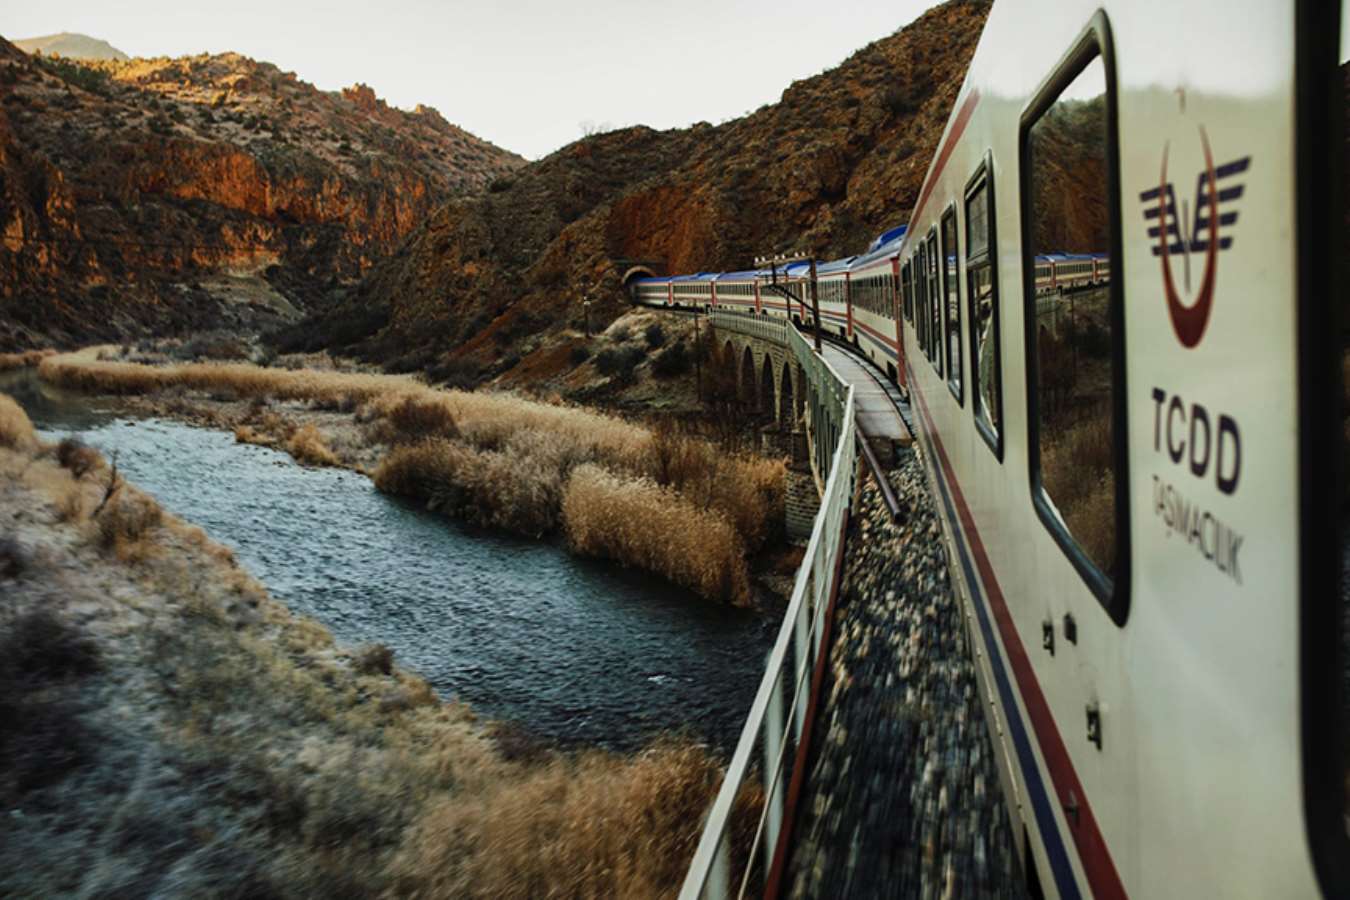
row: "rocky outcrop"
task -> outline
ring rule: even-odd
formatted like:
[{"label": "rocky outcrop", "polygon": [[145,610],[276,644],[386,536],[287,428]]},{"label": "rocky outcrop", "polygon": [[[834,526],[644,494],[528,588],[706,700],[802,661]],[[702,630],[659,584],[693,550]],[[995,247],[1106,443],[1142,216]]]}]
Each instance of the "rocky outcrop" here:
[{"label": "rocky outcrop", "polygon": [[[448,204],[413,233],[404,249],[372,270],[350,302],[307,330],[307,335],[332,335],[376,358],[412,368],[459,356],[491,365],[505,352],[500,333],[548,332],[580,321],[580,300],[590,296],[614,315],[623,307],[621,260],[659,260],[671,272],[744,267],[758,254],[802,246],[824,257],[858,251],[882,230],[904,220],[913,205],[982,28],[988,6],[977,2],[950,2],[929,11],[901,31],[866,46],[837,68],[787,87],[780,102],[725,124],[662,132],[635,128],[588,137],[494,184],[488,195]],[[371,334],[346,325],[359,320],[379,328]]]},{"label": "rocky outcrop", "polygon": [[[453,197],[474,193],[524,164],[522,159],[468,134],[425,106],[410,113],[391,108],[363,84],[334,95],[320,91],[275,67],[234,54],[172,59],[84,62],[30,57],[0,38],[0,349],[179,331],[234,318],[264,317],[282,306],[310,306],[372,269],[432,212]],[[222,300],[221,279],[257,281],[257,304]]]}]

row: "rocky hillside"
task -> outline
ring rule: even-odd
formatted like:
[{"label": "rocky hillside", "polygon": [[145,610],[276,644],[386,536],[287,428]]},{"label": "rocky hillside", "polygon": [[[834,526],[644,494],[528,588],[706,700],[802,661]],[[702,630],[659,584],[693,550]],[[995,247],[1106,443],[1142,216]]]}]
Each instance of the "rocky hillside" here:
[{"label": "rocky hillside", "polygon": [[272,65],[232,54],[178,58],[84,61],[28,55],[0,38],[0,350],[42,343],[69,343],[185,330],[215,324],[292,317],[314,299],[362,276],[447,199],[479,191],[525,161],[448,123],[435,109],[393,110],[362,84],[337,93],[323,92]]},{"label": "rocky hillside", "polygon": [[497,375],[513,356],[525,356],[567,325],[579,326],[581,297],[595,298],[602,318],[622,309],[622,259],[657,259],[671,272],[743,267],[758,253],[805,246],[826,257],[863,248],[876,233],[903,220],[911,209],[982,29],[988,7],[985,3],[955,0],[928,11],[912,24],[863,48],[837,68],[788,86],[779,102],[722,125],[663,132],[634,128],[586,138],[494,184],[487,195],[444,205],[396,253],[373,270],[347,305],[287,337],[290,343],[353,347],[399,368],[429,367],[433,373],[466,361]]},{"label": "rocky hillside", "polygon": [[14,41],[18,48],[28,53],[40,53],[46,56],[58,56],[70,59],[101,59],[125,61],[131,59],[128,55],[105,41],[80,34],[64,32],[56,34]]}]

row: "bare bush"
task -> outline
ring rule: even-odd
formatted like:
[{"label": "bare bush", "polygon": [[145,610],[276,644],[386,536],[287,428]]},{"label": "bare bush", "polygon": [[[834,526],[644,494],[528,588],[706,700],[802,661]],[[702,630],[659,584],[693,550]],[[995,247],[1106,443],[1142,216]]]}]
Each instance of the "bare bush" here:
[{"label": "bare bush", "polygon": [[749,576],[744,557],[744,545],[730,522],[719,513],[703,510],[669,490],[645,478],[622,478],[593,465],[582,465],[572,475],[565,489],[562,512],[569,544],[579,553],[611,559],[659,574],[710,599],[746,605],[750,602]]},{"label": "bare bush", "polygon": [[0,393],[0,446],[18,450],[31,450],[37,446],[37,438],[32,424],[22,407],[7,394]]},{"label": "bare bush", "polygon": [[389,675],[393,672],[394,658],[394,653],[388,646],[382,643],[376,643],[363,648],[357,655],[354,662],[354,668],[358,673],[366,675]]},{"label": "bare bush", "polygon": [[56,451],[58,464],[69,471],[76,480],[103,466],[103,458],[98,451],[84,443],[79,437],[67,436],[60,441]]},{"label": "bare bush", "polygon": [[123,485],[116,489],[107,503],[96,515],[98,540],[104,549],[113,551],[123,560],[136,560],[144,558],[149,552],[148,542],[152,532],[160,526],[163,520],[162,510],[154,500],[133,488]]},{"label": "bare bush", "polygon": [[318,466],[338,466],[340,461],[327,444],[321,432],[313,423],[307,423],[296,430],[286,443],[286,449],[291,456],[303,464]]}]

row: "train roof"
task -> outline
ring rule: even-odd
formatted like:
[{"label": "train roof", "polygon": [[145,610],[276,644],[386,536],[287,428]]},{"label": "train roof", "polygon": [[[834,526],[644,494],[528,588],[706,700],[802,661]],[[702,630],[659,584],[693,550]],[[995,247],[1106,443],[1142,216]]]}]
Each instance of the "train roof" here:
[{"label": "train roof", "polygon": [[832,275],[847,272],[853,263],[857,259],[856,255],[839,259],[817,264],[817,276]]},{"label": "train roof", "polygon": [[880,244],[874,241],[871,249],[866,253],[855,258],[849,271],[859,271],[868,267],[881,260],[887,260],[898,255],[907,230],[907,226],[899,226],[899,227],[883,234],[893,234],[890,239]]},{"label": "train roof", "polygon": [[668,276],[649,276],[633,279],[628,283],[632,284],[665,284],[670,282],[672,278]]},{"label": "train roof", "polygon": [[752,281],[762,273],[758,270],[742,270],[744,271],[722,273],[717,276],[717,281]]},{"label": "train roof", "polygon": [[893,243],[897,246],[908,230],[907,224],[902,224],[884,231],[871,242],[863,256],[869,256],[874,252]]}]

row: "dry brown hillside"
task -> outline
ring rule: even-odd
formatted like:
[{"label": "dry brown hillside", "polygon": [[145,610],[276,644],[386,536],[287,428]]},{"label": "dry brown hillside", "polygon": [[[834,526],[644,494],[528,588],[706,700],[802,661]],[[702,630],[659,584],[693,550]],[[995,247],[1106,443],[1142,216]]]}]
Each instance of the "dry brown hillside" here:
[{"label": "dry brown hillside", "polygon": [[610,317],[622,307],[621,259],[660,259],[671,272],[744,267],[757,253],[801,246],[825,256],[857,251],[880,231],[903,220],[911,209],[978,40],[988,8],[985,3],[956,0],[936,7],[905,28],[864,47],[837,68],[789,86],[779,102],[725,124],[662,132],[636,128],[585,138],[493,185],[487,195],[446,204],[365,279],[352,301],[328,316],[285,335],[284,345],[352,346],[396,367],[445,371],[461,359],[494,370],[521,336],[576,323],[583,294],[599,299]]},{"label": "dry brown hillside", "polygon": [[321,91],[276,67],[234,54],[152,59],[71,61],[27,55],[0,37],[0,351],[47,342],[68,343],[189,329],[271,309],[287,315],[336,285],[356,280],[446,200],[483,189],[490,181],[523,165],[525,161],[450,124],[433,108],[391,109],[363,84],[335,93]]}]

